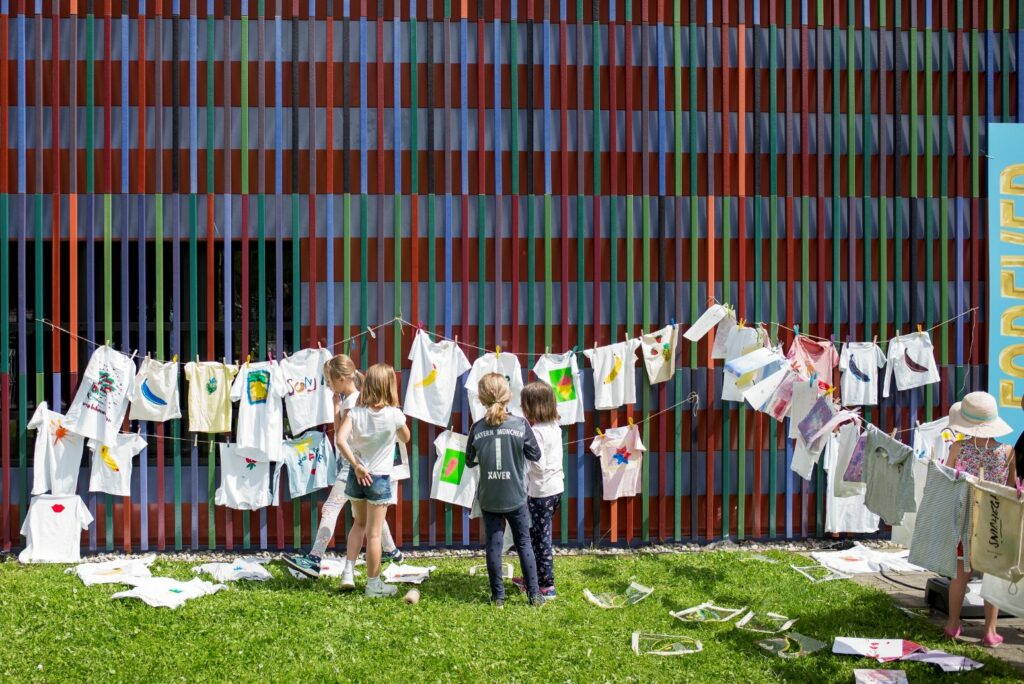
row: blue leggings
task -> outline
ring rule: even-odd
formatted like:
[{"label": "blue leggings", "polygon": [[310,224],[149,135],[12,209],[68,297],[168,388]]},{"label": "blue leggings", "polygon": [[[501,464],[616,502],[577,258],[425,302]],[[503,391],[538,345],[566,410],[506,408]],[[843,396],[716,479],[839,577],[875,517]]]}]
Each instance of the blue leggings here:
[{"label": "blue leggings", "polygon": [[538,583],[537,570],[530,534],[531,519],[528,506],[524,504],[519,509],[506,513],[483,512],[484,523],[486,535],[486,559],[491,591],[491,600],[505,600],[505,590],[502,569],[502,556],[505,521],[509,524],[518,554],[528,594],[532,600],[540,595]]}]

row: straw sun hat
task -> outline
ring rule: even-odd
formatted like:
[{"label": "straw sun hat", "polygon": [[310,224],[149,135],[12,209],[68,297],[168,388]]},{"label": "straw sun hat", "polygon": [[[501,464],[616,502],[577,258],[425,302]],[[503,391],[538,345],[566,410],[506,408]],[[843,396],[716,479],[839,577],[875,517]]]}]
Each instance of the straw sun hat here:
[{"label": "straw sun hat", "polygon": [[1012,432],[1012,428],[998,416],[997,400],[990,394],[985,392],[974,392],[965,396],[962,401],[956,403],[951,407],[949,415],[949,428],[959,433],[970,436],[982,438],[994,438],[1006,435]]}]

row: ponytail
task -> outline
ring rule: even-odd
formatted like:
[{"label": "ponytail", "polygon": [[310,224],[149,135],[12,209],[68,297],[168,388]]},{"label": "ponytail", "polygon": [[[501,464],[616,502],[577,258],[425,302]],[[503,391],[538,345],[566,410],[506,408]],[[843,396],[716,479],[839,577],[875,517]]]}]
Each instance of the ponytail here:
[{"label": "ponytail", "polygon": [[508,381],[505,376],[495,373],[490,373],[482,377],[478,384],[478,394],[480,402],[486,407],[485,422],[492,427],[501,425],[508,417],[507,405],[511,400],[512,396]]}]

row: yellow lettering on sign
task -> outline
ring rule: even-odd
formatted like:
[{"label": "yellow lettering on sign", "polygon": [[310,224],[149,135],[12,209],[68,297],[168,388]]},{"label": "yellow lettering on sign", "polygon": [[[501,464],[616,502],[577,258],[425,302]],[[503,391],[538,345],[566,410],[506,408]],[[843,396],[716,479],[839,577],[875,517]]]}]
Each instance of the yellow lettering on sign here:
[{"label": "yellow lettering on sign", "polygon": [[1010,336],[1024,337],[1024,325],[1018,319],[1024,318],[1024,306],[1017,305],[1004,310],[1001,315],[1001,335]]},{"label": "yellow lettering on sign", "polygon": [[1011,407],[1015,408],[1021,406],[1021,397],[1014,396],[1013,389],[1013,381],[1009,380],[999,380],[999,405],[1006,407]]},{"label": "yellow lettering on sign", "polygon": [[[1015,202],[1010,199],[1002,199],[1000,202],[1000,222],[1003,227],[1016,228],[1024,228],[1024,217],[1019,217],[1014,214]],[[1014,235],[1004,230],[1001,234],[1002,239],[1009,242],[1021,242],[1019,236]],[[1006,239],[1008,235],[1012,239]]]},{"label": "yellow lettering on sign", "polygon": [[1014,344],[1005,348],[1000,352],[999,359],[999,369],[1005,373],[1014,377],[1024,379],[1024,366],[1020,365],[1016,362],[1017,357],[1024,356],[1024,344]]},{"label": "yellow lettering on sign", "polygon": [[1001,272],[1001,296],[1010,298],[1024,299],[1024,288],[1018,288],[1016,284],[1015,277],[1012,271],[1006,270],[1014,268],[1024,268],[1024,256],[1016,255],[1005,255],[1000,258]]},{"label": "yellow lettering on sign", "polygon": [[1000,194],[1011,194],[1024,195],[1024,180],[1014,180],[1024,177],[1024,164],[1013,164],[1004,168],[1000,175]]}]

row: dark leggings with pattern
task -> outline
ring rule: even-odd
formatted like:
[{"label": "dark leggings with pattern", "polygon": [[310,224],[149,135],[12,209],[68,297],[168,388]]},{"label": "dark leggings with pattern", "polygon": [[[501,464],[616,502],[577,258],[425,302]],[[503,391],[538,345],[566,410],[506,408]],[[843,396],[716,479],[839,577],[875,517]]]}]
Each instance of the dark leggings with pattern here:
[{"label": "dark leggings with pattern", "polygon": [[528,498],[528,505],[531,518],[530,534],[535,556],[538,574],[538,584],[542,588],[554,587],[554,576],[552,542],[552,520],[554,513],[560,505],[561,494],[552,496],[540,498]]}]

